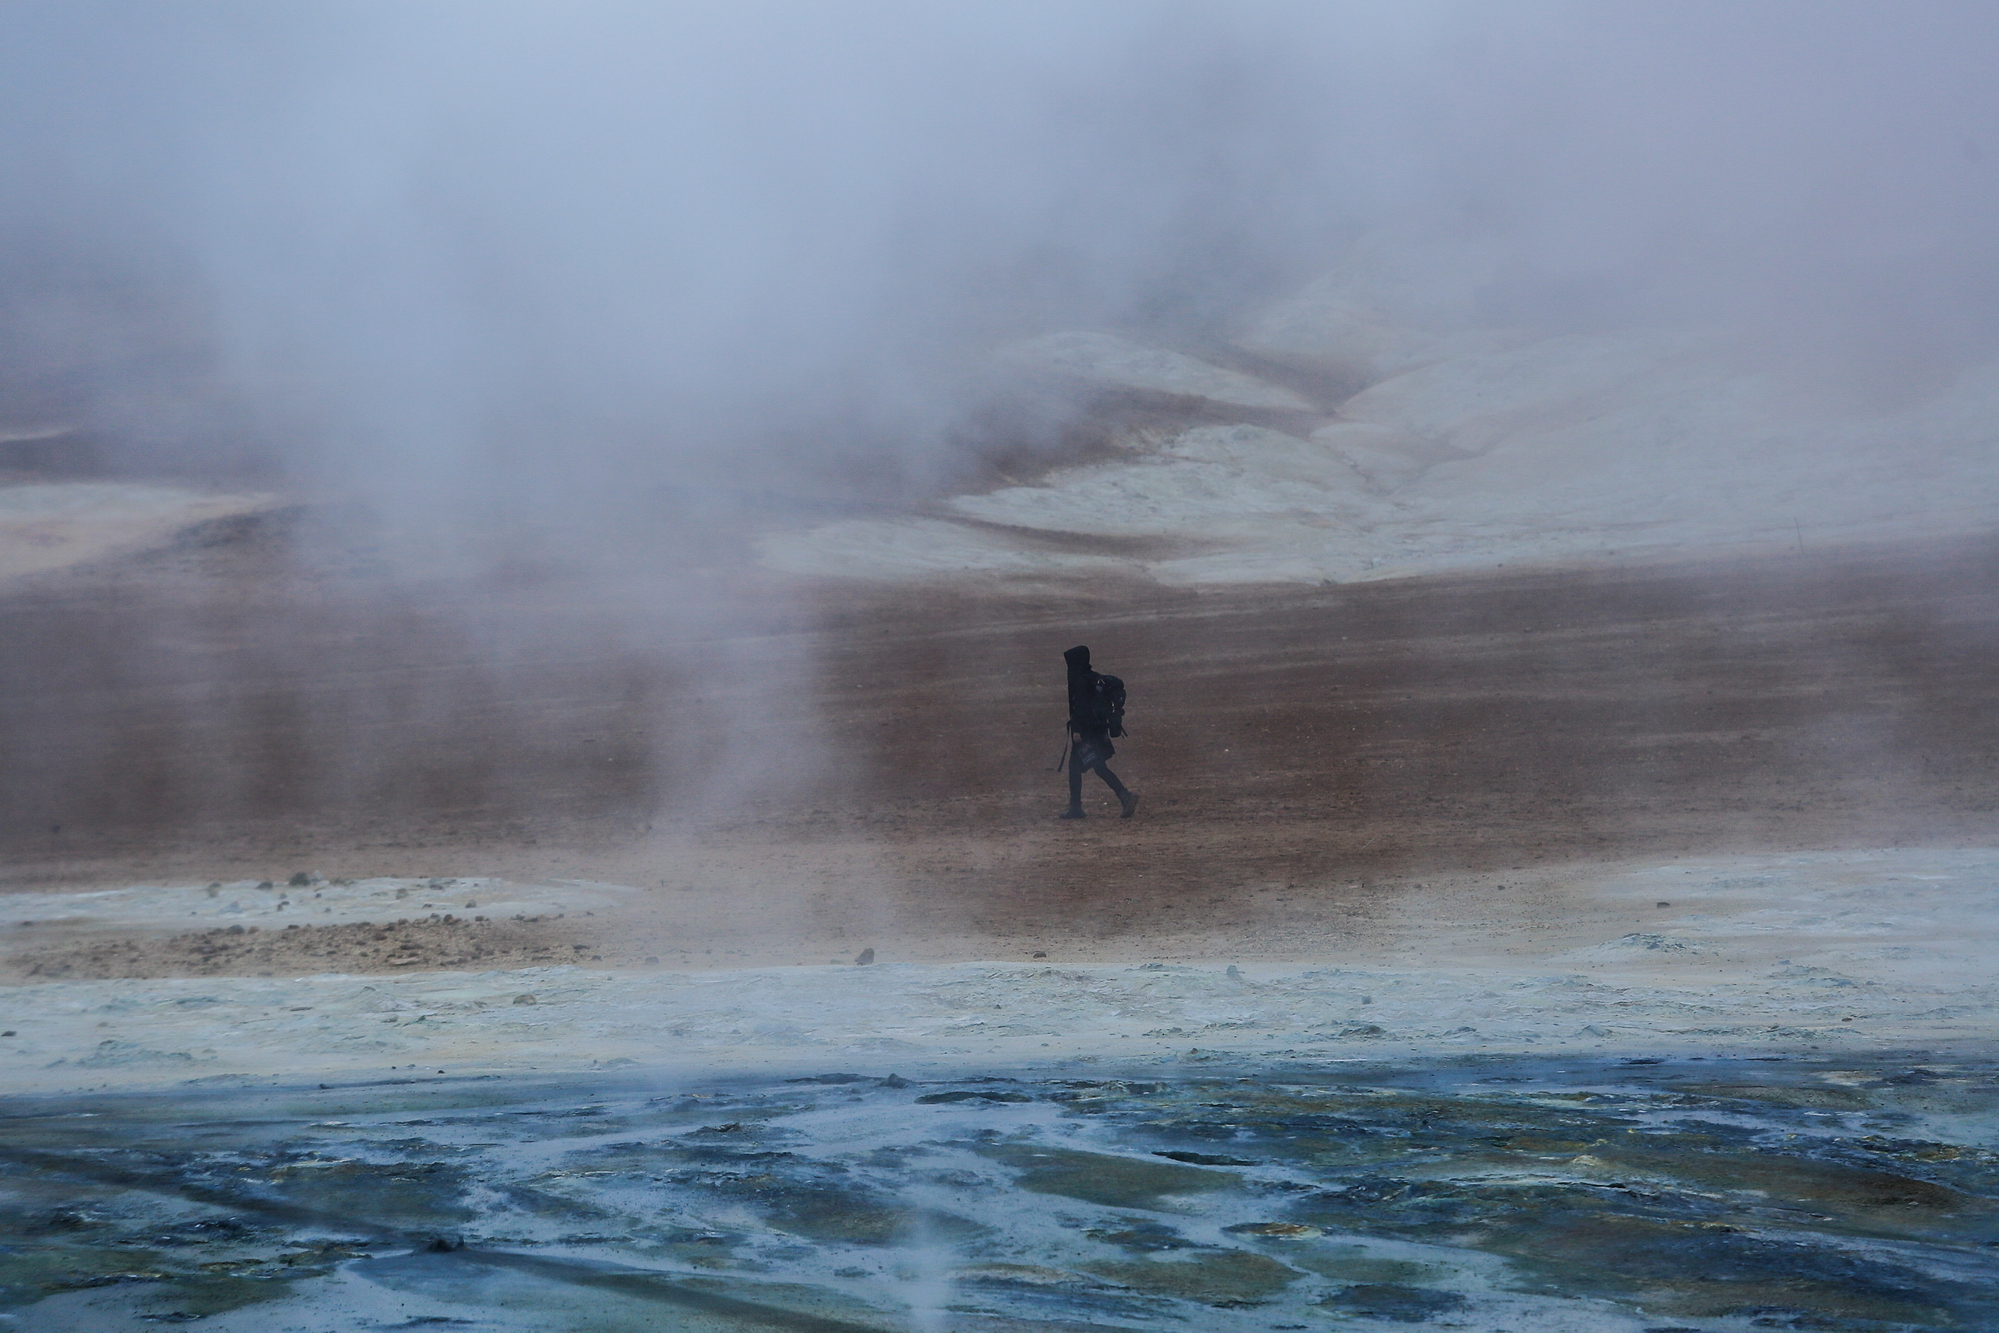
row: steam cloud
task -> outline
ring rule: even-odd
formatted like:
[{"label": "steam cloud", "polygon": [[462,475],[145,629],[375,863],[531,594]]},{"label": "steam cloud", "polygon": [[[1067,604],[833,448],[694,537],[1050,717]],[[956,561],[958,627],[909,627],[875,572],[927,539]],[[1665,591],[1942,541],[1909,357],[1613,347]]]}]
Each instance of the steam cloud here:
[{"label": "steam cloud", "polygon": [[261,4],[66,3],[10,5],[0,23],[0,162],[6,388],[13,413],[87,413],[119,436],[135,462],[201,468],[256,457],[298,482],[353,491],[385,506],[559,527],[573,546],[620,516],[727,516],[745,504],[822,493],[830,477],[877,496],[946,482],[974,445],[981,355],[997,339],[1065,327],[1201,330],[1321,269],[1355,233],[1387,224],[1490,241],[1505,258],[1475,317],[1560,328],[1682,321],[1750,327],[1771,346],[1887,395],[1990,351],[1999,328],[1993,69],[1999,14],[1983,3],[1364,4]]}]

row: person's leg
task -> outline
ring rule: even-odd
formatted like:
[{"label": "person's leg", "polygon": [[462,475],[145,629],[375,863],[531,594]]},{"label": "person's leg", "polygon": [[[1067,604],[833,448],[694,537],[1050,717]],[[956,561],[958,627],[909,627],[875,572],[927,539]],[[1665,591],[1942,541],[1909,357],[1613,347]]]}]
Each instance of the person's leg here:
[{"label": "person's leg", "polygon": [[1067,810],[1062,814],[1062,818],[1084,818],[1081,797],[1082,776],[1084,771],[1083,757],[1080,747],[1072,742],[1069,753],[1068,777],[1070,793],[1070,802]]},{"label": "person's leg", "polygon": [[1093,766],[1103,780],[1108,784],[1120,803],[1121,809],[1121,818],[1130,818],[1135,811],[1138,801],[1138,795],[1126,788],[1106,763],[1100,761]]}]

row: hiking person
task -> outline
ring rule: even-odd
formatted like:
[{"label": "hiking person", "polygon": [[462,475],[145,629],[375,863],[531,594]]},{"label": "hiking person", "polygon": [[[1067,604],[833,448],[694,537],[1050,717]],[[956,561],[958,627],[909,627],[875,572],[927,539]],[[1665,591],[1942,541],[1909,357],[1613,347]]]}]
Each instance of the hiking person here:
[{"label": "hiking person", "polygon": [[1089,647],[1079,645],[1064,652],[1068,673],[1069,720],[1068,771],[1070,802],[1060,819],[1081,819],[1087,817],[1081,802],[1082,776],[1087,769],[1096,771],[1120,802],[1123,818],[1131,818],[1138,804],[1138,795],[1125,787],[1106,762],[1115,752],[1110,738],[1123,736],[1124,685],[1117,677],[1099,673],[1091,668]]}]

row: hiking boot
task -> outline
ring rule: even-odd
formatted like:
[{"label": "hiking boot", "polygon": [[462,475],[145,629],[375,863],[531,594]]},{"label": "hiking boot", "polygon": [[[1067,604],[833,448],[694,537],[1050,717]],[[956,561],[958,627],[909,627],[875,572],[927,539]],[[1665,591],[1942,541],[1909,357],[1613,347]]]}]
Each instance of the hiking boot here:
[{"label": "hiking boot", "polygon": [[1139,800],[1138,794],[1127,789],[1119,797],[1122,809],[1121,818],[1129,819],[1133,815],[1137,807]]},{"label": "hiking boot", "polygon": [[1078,820],[1086,818],[1086,812],[1081,809],[1076,809],[1072,808],[1061,813],[1058,817],[1067,820]]}]

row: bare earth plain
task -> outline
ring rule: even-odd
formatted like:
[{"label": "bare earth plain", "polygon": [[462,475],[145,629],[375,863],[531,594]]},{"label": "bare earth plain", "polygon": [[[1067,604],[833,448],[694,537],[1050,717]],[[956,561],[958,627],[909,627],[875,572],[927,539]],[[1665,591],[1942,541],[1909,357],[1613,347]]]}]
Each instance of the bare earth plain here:
[{"label": "bare earth plain", "polygon": [[[311,924],[299,915],[281,938],[89,921],[10,924],[5,972],[14,980],[503,968],[562,962],[603,969],[825,965],[871,947],[885,963],[1044,958],[1074,965],[1193,958],[1400,960],[1562,950],[1670,922],[1672,909],[1594,890],[1624,866],[1692,857],[1991,845],[1999,780],[1999,539],[1785,552],[1720,561],[1542,568],[1310,588],[1192,591],[1119,584],[891,588],[778,580],[727,556],[673,571],[676,600],[545,569],[482,584],[392,578],[368,550],[308,568],[292,556],[291,512],[217,520],[163,551],[17,580],[0,600],[0,884],[26,895],[125,885],[474,877],[527,885],[610,884],[632,891],[578,916],[556,896],[519,919]],[[1078,641],[1130,685],[1131,733],[1115,763],[1144,801],[1126,822],[1091,778],[1092,819],[1060,824],[1061,650]]]}]

